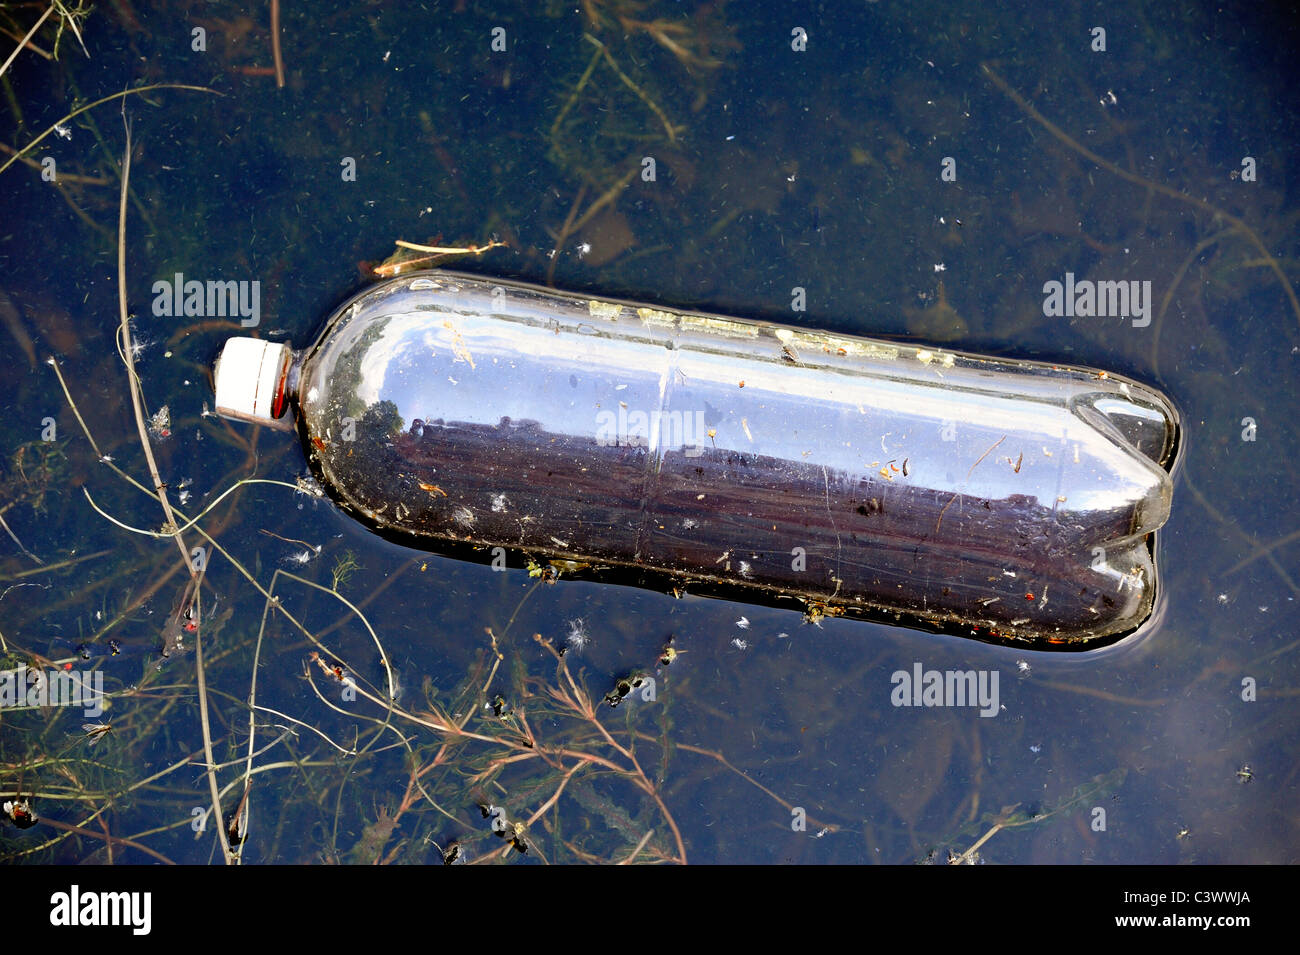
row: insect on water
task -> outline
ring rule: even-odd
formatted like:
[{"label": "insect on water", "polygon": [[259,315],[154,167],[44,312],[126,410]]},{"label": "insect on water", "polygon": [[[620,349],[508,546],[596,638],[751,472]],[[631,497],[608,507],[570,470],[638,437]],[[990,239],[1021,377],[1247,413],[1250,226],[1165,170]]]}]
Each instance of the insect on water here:
[{"label": "insect on water", "polygon": [[100,740],[110,732],[112,728],[110,724],[99,722],[88,722],[82,724],[82,730],[87,733],[87,737],[89,748],[93,748]]}]

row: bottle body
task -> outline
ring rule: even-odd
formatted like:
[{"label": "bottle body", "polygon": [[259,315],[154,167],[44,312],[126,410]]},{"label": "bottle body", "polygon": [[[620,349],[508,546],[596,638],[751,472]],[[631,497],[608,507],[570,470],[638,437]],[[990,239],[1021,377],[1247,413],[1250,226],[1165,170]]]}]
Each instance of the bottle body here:
[{"label": "bottle body", "polygon": [[299,425],[316,472],[338,502],[377,528],[410,539],[508,548],[537,558],[654,572],[687,588],[755,596],[810,611],[891,620],[1002,642],[1067,649],[1100,646],[1134,629],[1151,614],[1156,585],[1152,534],[1168,517],[1178,416],[1165,397],[1137,383],[1087,370],[1007,361],[558,292],[436,270],[377,284],[338,310],[300,364],[298,386]]}]

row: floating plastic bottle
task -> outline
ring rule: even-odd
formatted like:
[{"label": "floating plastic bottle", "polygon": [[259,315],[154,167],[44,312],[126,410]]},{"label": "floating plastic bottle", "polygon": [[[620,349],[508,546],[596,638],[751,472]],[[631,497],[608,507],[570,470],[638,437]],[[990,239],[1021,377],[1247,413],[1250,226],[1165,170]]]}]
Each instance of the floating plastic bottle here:
[{"label": "floating plastic bottle", "polygon": [[381,532],[415,546],[488,560],[502,554],[609,579],[788,606],[811,616],[848,615],[1037,648],[1085,649],[1103,645],[1137,629],[1153,612],[1157,583],[1153,534],[1169,515],[1179,419],[1160,392],[1121,377],[1087,369],[1001,359],[591,297],[445,271],[427,271],[376,284],[337,309],[313,346],[295,354],[286,345],[236,337],[226,344],[215,371],[218,413],[271,423],[297,402],[296,423],[314,472],[339,505]]}]

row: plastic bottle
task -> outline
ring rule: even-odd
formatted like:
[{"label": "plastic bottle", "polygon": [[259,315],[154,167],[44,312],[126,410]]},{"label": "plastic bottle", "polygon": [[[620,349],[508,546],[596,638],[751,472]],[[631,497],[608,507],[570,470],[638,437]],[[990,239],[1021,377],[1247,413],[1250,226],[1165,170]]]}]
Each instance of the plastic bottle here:
[{"label": "plastic bottle", "polygon": [[298,428],[315,473],[339,505],[380,531],[417,546],[490,559],[496,549],[603,577],[774,603],[812,615],[846,614],[1038,648],[1091,649],[1131,632],[1151,615],[1157,587],[1153,534],[1169,515],[1179,418],[1169,400],[1153,389],[1102,371],[1007,360],[603,299],[444,271],[428,271],[383,282],[352,298],[330,318],[317,342],[301,352],[255,339],[230,339],[215,367],[217,411],[228,416],[271,422],[296,400]]}]

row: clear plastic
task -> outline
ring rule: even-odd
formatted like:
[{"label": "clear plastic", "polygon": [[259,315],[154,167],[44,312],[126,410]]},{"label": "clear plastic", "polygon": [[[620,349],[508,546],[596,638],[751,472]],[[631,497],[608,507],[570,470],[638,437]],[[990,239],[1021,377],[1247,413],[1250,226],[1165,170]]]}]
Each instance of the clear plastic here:
[{"label": "clear plastic", "polygon": [[1117,376],[1086,369],[1000,359],[596,298],[442,271],[415,273],[371,287],[338,310],[292,372],[305,448],[323,484],[341,505],[379,530],[420,546],[506,549],[616,579],[775,603],[810,613],[859,616],[1007,643],[1074,649],[1100,646],[1136,629],[1152,612],[1157,582],[1152,535],[1168,518],[1179,420],[1170,402],[1157,391]]}]

